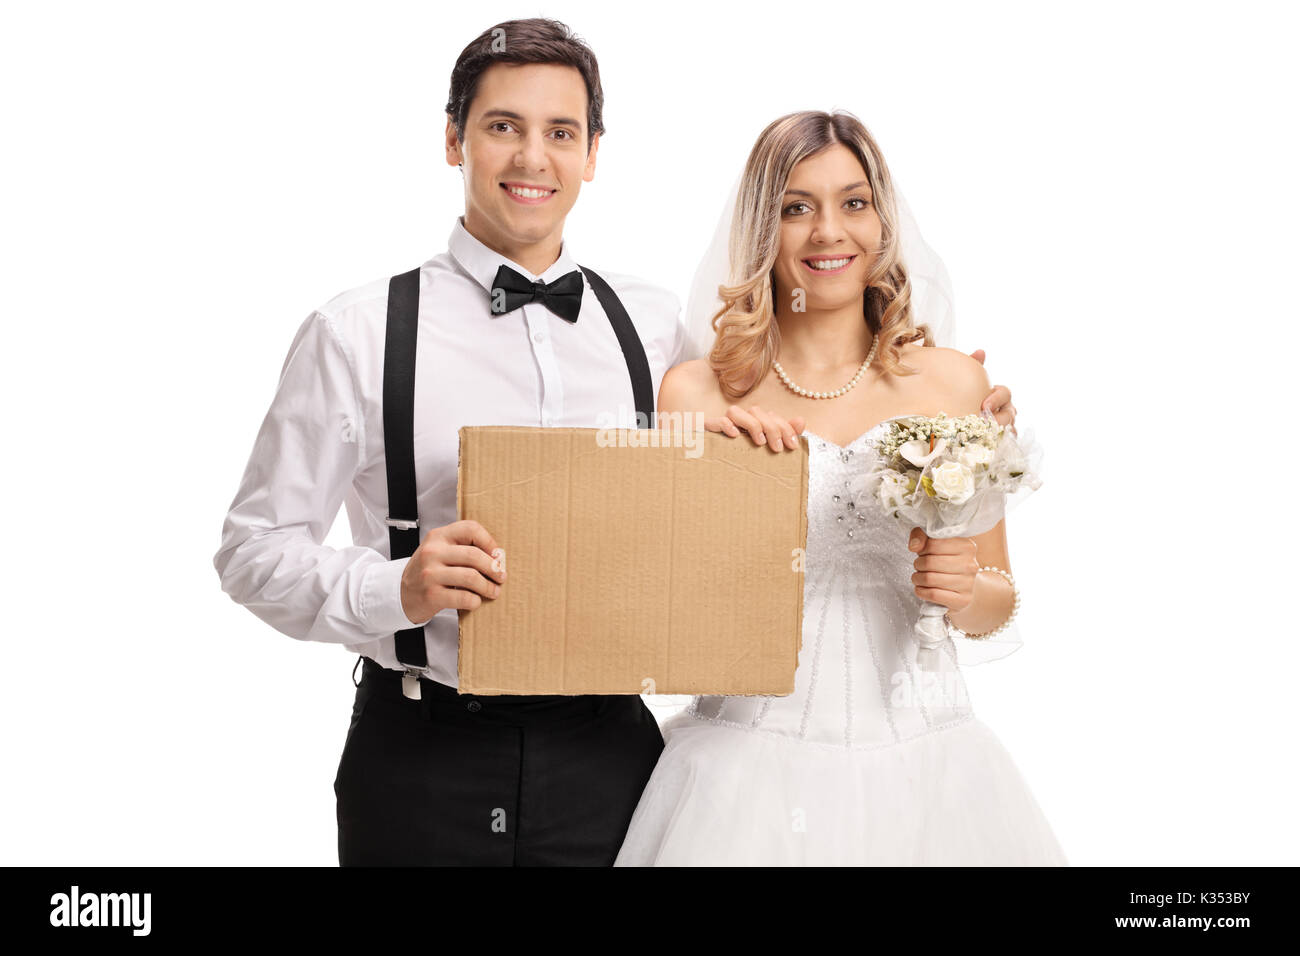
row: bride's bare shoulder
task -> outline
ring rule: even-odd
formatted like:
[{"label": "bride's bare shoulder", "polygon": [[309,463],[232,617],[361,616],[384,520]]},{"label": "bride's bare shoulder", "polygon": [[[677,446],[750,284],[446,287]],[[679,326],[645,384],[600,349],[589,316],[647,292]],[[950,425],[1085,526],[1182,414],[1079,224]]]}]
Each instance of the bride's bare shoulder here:
[{"label": "bride's bare shoulder", "polygon": [[939,346],[925,346],[918,341],[903,344],[899,349],[900,358],[905,364],[914,365],[921,362],[928,368],[953,372],[982,370],[984,366],[970,355],[955,349]]},{"label": "bride's bare shoulder", "polygon": [[964,414],[977,409],[992,388],[984,365],[968,354],[952,348],[908,343],[900,348],[899,358],[902,363],[918,370],[916,383],[923,386],[927,392],[960,409],[950,414]]},{"label": "bride's bare shoulder", "polygon": [[716,404],[719,389],[716,376],[706,359],[694,359],[677,364],[668,370],[661,381],[657,405],[660,410],[669,411],[674,410],[697,411]]}]

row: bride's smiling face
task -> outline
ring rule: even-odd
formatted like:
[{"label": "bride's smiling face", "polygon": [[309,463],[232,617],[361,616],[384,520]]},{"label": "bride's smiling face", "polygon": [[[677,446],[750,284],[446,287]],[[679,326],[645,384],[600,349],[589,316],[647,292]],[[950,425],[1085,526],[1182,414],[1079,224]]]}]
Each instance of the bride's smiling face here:
[{"label": "bride's smiling face", "polygon": [[878,253],[882,230],[866,172],[851,150],[837,143],[797,163],[791,173],[783,199],[779,252],[774,267],[777,283],[778,309],[789,309],[793,290],[803,288],[808,309],[832,309],[862,298],[869,271]]}]

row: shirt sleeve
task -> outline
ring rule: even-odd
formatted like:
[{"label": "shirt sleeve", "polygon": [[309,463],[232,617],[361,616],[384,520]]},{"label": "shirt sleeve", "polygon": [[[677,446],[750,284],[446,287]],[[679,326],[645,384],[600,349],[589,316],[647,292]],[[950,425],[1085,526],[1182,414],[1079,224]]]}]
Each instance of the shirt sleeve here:
[{"label": "shirt sleeve", "polygon": [[349,644],[367,643],[415,626],[402,611],[399,580],[408,559],[391,560],[373,548],[358,546],[335,549],[322,543],[360,466],[364,449],[364,430],[352,368],[330,317],[313,311],[299,328],[284,363],[274,398],[261,426],[241,482],[224,522],[221,543],[213,561],[225,593],[283,634],[299,640]]},{"label": "shirt sleeve", "polygon": [[683,318],[681,301],[674,294],[672,302],[675,313],[675,323],[673,333],[673,346],[668,367],[671,368],[687,360],[690,356],[689,335]]}]

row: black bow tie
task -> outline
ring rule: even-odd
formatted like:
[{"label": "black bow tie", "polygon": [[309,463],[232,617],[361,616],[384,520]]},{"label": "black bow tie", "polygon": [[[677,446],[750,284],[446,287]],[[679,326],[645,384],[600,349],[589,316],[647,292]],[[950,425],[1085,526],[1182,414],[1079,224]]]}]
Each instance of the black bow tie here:
[{"label": "black bow tie", "polygon": [[550,283],[534,282],[508,266],[502,265],[497,272],[492,284],[490,308],[495,315],[509,313],[530,302],[538,301],[556,315],[572,323],[578,319],[584,285],[580,270],[575,270],[559,277]]}]

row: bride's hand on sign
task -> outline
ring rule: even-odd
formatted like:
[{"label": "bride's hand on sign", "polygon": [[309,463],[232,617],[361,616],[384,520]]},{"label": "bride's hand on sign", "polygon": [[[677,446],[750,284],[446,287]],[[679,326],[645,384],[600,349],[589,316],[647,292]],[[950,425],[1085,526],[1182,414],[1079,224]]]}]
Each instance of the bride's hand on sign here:
[{"label": "bride's hand on sign", "polygon": [[445,608],[472,609],[480,606],[483,598],[497,598],[506,575],[503,551],[484,527],[474,520],[461,520],[442,527],[431,529],[408,561],[401,578],[400,591],[402,610],[413,624],[427,621]]},{"label": "bride's hand on sign", "polygon": [[799,435],[803,432],[805,425],[803,417],[796,417],[789,420],[765,411],[756,405],[747,410],[733,404],[722,417],[705,420],[705,430],[722,433],[734,438],[740,435],[742,429],[747,432],[756,445],[768,445],[773,451],[792,450],[799,448]]}]

